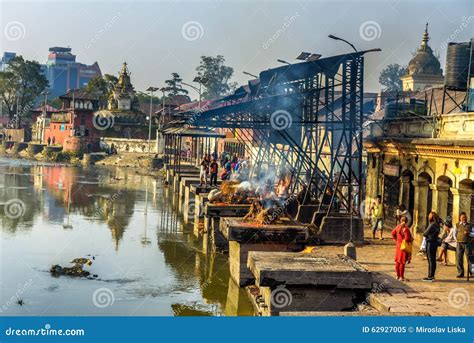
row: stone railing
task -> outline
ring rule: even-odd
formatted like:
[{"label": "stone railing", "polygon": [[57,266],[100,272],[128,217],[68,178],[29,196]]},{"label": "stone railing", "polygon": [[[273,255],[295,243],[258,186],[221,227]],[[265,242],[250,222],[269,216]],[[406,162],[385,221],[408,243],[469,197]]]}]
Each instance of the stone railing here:
[{"label": "stone railing", "polygon": [[446,114],[435,117],[427,117],[397,118],[381,120],[370,124],[370,136],[375,137],[420,138],[460,139],[474,139],[474,112],[457,113]]},{"label": "stone railing", "polygon": [[381,120],[370,124],[370,136],[375,137],[420,138],[432,138],[437,132],[438,125],[429,117],[414,117],[412,118],[398,118]]},{"label": "stone railing", "polygon": [[474,112],[465,112],[459,113],[447,114],[440,116],[440,120],[439,125],[440,129],[440,133],[439,137],[447,139],[474,139]]}]

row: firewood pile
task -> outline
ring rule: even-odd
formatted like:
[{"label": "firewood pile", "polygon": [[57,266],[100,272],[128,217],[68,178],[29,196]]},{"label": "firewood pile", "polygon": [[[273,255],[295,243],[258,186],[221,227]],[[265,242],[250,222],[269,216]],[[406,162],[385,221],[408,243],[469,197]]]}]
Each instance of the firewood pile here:
[{"label": "firewood pile", "polygon": [[221,185],[221,189],[217,190],[211,191],[208,198],[211,203],[243,204],[251,204],[256,198],[255,191],[249,187],[250,183],[237,181],[224,181]]},{"label": "firewood pile", "polygon": [[255,200],[250,208],[248,213],[243,219],[247,222],[252,222],[261,225],[266,225],[275,224],[283,218],[289,216],[284,206],[282,206],[276,201],[265,201],[266,205],[265,207],[261,200]]}]

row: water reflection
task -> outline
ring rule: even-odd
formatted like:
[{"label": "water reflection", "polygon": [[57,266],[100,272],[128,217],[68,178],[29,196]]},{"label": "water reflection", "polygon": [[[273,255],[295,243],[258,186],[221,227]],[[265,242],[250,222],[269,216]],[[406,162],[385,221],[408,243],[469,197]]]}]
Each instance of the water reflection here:
[{"label": "water reflection", "polygon": [[[242,290],[229,288],[229,274],[226,256],[203,254],[202,243],[196,241],[191,230],[186,228],[170,205],[159,180],[140,175],[134,172],[115,169],[87,168],[31,163],[21,161],[0,159],[1,288],[0,297],[0,312],[4,315],[236,315],[252,314],[247,301],[239,311],[226,311],[230,290],[234,298],[246,299]],[[74,257],[95,256],[90,272],[99,275],[96,280],[66,277],[52,278],[48,271],[52,264],[67,265]],[[113,299],[111,306],[97,307],[94,303],[94,292],[105,287],[111,291]],[[13,200],[22,205],[22,216],[11,215],[7,204]],[[19,288],[24,306],[9,301],[18,298]]]}]

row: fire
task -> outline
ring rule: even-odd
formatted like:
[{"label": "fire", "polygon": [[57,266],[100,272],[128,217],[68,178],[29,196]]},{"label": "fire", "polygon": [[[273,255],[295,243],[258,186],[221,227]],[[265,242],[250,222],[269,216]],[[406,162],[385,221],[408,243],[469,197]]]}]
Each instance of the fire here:
[{"label": "fire", "polygon": [[267,206],[264,208],[262,200],[255,200],[252,205],[247,214],[243,219],[248,222],[253,222],[262,225],[264,224],[267,225],[273,224],[279,222],[282,217],[287,217],[287,213],[285,208],[275,201],[271,201],[267,200],[265,202]]}]

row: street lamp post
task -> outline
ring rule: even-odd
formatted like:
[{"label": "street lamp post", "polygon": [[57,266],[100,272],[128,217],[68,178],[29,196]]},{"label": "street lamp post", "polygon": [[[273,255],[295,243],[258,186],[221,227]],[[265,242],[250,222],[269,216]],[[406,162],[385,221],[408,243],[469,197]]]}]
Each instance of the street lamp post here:
[{"label": "street lamp post", "polygon": [[291,65],[292,64],[286,61],[281,59],[277,59],[277,62],[279,62],[283,64]]},{"label": "street lamp post", "polygon": [[45,98],[44,105],[44,109],[42,117],[43,117],[42,120],[40,134],[40,142],[41,144],[44,142],[45,120],[46,122],[47,112],[47,97],[49,93],[46,89],[43,93],[43,94]]},{"label": "street lamp post", "polygon": [[351,46],[354,51],[357,52],[358,52],[358,51],[353,44],[346,40],[342,38],[335,36],[331,34],[329,35],[328,36],[328,37],[335,40],[339,40],[344,42],[350,46]]},{"label": "street lamp post", "polygon": [[208,79],[204,77],[200,76],[196,76],[193,80],[193,82],[195,82],[199,84],[199,88],[190,84],[185,82],[181,82],[182,84],[192,88],[193,89],[199,94],[199,100],[198,107],[200,112],[201,110],[202,92],[202,86]]},{"label": "street lamp post", "polygon": [[243,70],[243,74],[253,77],[256,79],[259,77],[251,73],[244,71]]},{"label": "street lamp post", "polygon": [[[355,260],[357,259],[356,248],[354,243],[353,242],[353,206],[352,199],[350,199],[349,209],[350,215],[350,237],[349,241],[344,247],[344,254],[349,257]],[[331,34],[328,37],[335,40],[339,40],[344,42],[350,46],[351,46],[353,50],[357,53],[358,52],[354,45],[346,40]],[[352,197],[352,181],[350,184],[349,191],[350,197]],[[361,199],[359,199],[360,203]],[[359,194],[360,196],[360,191]]]},{"label": "street lamp post", "polygon": [[151,145],[150,147],[151,141],[151,128],[153,104],[153,93],[159,89],[151,86],[146,90],[150,92],[150,101],[149,120],[148,141],[148,155],[150,155],[151,149]]}]

